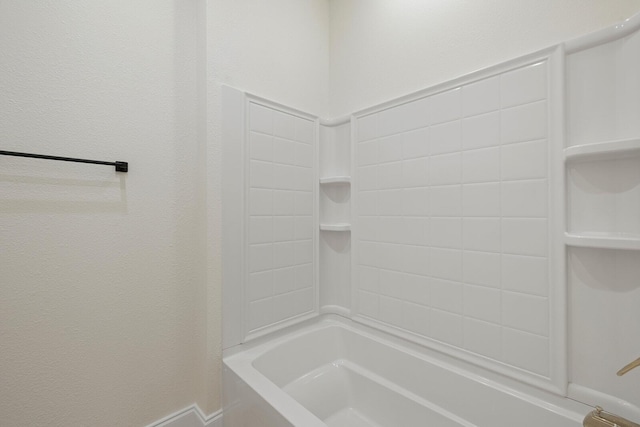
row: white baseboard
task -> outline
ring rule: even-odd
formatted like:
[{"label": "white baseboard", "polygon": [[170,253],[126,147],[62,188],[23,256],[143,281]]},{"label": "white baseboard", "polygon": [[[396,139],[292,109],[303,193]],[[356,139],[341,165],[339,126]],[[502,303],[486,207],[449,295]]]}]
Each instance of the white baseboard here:
[{"label": "white baseboard", "polygon": [[205,415],[196,403],[190,406],[175,412],[165,417],[150,424],[145,427],[222,427],[222,409],[208,415]]}]

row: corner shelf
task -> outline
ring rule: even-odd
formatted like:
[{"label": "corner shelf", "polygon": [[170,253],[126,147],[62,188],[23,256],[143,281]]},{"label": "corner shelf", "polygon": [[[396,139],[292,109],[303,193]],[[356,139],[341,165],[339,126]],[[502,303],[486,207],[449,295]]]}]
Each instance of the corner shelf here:
[{"label": "corner shelf", "polygon": [[609,160],[623,158],[629,155],[635,155],[640,156],[640,138],[616,140],[598,143],[579,145],[569,147],[564,150],[566,162],[602,160]]},{"label": "corner shelf", "polygon": [[350,231],[351,229],[351,224],[347,223],[326,223],[324,224],[320,224],[320,230],[323,231],[332,231],[336,232],[345,231]]},{"label": "corner shelf", "polygon": [[607,249],[632,250],[640,250],[640,236],[618,233],[599,233],[593,232],[585,233],[565,233],[565,242],[567,246]]},{"label": "corner shelf", "polygon": [[320,178],[320,184],[350,184],[351,180],[351,176],[332,176],[328,177]]}]

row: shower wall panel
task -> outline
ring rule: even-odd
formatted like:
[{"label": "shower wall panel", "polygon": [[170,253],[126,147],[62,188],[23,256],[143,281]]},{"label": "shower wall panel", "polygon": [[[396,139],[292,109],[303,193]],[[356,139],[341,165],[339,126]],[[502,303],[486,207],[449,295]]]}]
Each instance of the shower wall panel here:
[{"label": "shower wall panel", "polygon": [[314,266],[317,229],[315,223],[316,197],[316,128],[315,121],[254,100],[249,100],[247,112],[246,153],[245,158],[247,175],[246,192],[246,256],[248,267],[245,283],[245,333],[250,334],[276,324],[313,312],[317,305]]},{"label": "shower wall panel", "polygon": [[547,379],[552,377],[552,353],[550,335],[552,273],[549,261],[552,231],[549,221],[552,198],[549,181],[551,166],[550,135],[550,59],[543,59],[471,80],[423,97],[357,114],[357,131],[354,166],[354,271],[353,281],[356,318],[404,334],[411,339],[468,357]]}]

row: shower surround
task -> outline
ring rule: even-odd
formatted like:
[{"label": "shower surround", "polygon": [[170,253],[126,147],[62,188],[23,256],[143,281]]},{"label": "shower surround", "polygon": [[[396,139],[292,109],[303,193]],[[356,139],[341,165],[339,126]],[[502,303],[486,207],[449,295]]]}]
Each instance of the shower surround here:
[{"label": "shower surround", "polygon": [[[567,341],[567,331],[586,319],[576,317],[575,300],[593,300],[594,294],[583,284],[593,280],[582,265],[596,263],[601,271],[618,267],[610,286],[627,287],[633,301],[639,290],[630,283],[635,271],[639,236],[637,198],[640,194],[637,172],[640,129],[632,118],[640,109],[636,99],[639,82],[638,16],[623,29],[610,29],[510,61],[335,120],[322,119],[231,88],[224,88],[225,142],[223,223],[225,390],[225,424],[235,426],[260,418],[264,426],[421,425],[426,411],[454,425],[486,425],[479,413],[460,414],[451,401],[441,401],[368,360],[350,339],[375,353],[398,343],[388,362],[396,367],[415,366],[415,372],[432,369],[430,358],[440,358],[447,367],[435,376],[448,384],[461,375],[480,381],[490,377],[509,411],[518,412],[506,396],[513,391],[540,417],[551,417],[548,425],[577,425],[589,408],[563,398],[567,396],[638,420],[637,384],[615,382],[602,373],[586,379],[579,369],[566,369],[585,340]],[[353,406],[361,390],[379,390],[378,402],[388,402],[387,411],[376,412],[374,403]],[[586,87],[614,86],[614,95],[595,100],[582,94]],[[596,113],[607,109],[619,112],[615,120],[605,121]],[[613,170],[620,170],[604,188],[596,180]],[[598,139],[584,137],[584,127],[597,127]],[[342,338],[320,338],[319,330],[333,331]],[[329,351],[324,347],[337,340],[347,347]],[[625,360],[637,357],[631,344],[625,348]],[[350,392],[343,398],[335,394],[341,383]],[[422,364],[405,361],[412,351]],[[457,390],[434,385],[453,397]],[[473,367],[461,374],[456,367]],[[591,217],[581,209],[597,211]]]}]

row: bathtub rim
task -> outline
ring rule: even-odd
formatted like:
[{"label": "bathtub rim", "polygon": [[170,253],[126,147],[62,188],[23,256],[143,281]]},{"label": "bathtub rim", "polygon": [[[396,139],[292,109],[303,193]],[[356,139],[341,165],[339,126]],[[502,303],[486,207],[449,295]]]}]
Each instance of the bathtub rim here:
[{"label": "bathtub rim", "polygon": [[223,365],[225,369],[230,369],[279,413],[294,425],[305,425],[305,427],[320,427],[326,425],[292,397],[258,370],[253,363],[258,358],[283,344],[314,332],[333,327],[338,327],[372,340],[389,347],[395,351],[400,351],[446,371],[452,375],[458,375],[492,388],[512,397],[526,401],[533,405],[580,424],[584,416],[594,408],[583,403],[522,382],[518,380],[409,341],[372,327],[335,314],[324,314],[317,317],[230,348],[223,351]]}]

